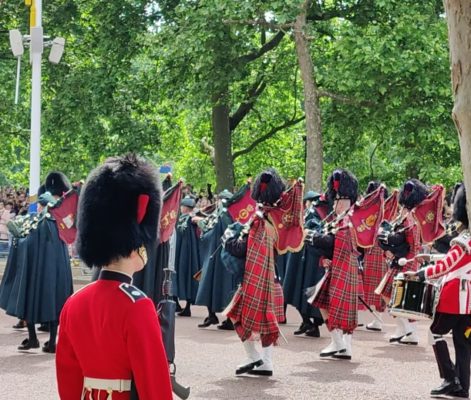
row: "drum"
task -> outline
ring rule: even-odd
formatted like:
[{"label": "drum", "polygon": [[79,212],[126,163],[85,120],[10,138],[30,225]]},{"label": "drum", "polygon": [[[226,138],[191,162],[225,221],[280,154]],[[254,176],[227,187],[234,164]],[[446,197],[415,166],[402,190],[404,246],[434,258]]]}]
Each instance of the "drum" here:
[{"label": "drum", "polygon": [[433,317],[435,306],[435,299],[438,293],[438,286],[427,281],[421,282],[413,278],[407,278],[401,273],[395,277],[393,284],[393,292],[390,304],[390,311],[391,315],[398,317],[406,318],[414,320],[427,320]]}]

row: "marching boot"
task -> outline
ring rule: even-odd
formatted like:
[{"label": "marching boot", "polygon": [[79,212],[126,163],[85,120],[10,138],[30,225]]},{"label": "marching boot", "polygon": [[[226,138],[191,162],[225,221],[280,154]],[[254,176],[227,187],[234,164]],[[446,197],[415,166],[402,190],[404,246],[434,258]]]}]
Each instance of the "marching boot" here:
[{"label": "marching boot", "polygon": [[225,319],[221,324],[217,326],[217,329],[221,330],[234,331],[235,329],[233,323],[230,318]]},{"label": "marching boot", "polygon": [[445,379],[440,386],[430,391],[431,396],[439,396],[450,395],[450,394],[455,392],[459,393],[463,391],[458,378],[456,376],[453,380],[449,380]]},{"label": "marching boot", "polygon": [[312,337],[320,338],[320,333],[319,326],[315,324],[313,324],[311,328],[306,331],[305,336]]},{"label": "marching boot", "polygon": [[334,354],[333,357],[338,359],[351,360],[352,356],[352,334],[344,334],[343,337],[346,349],[345,352],[341,353],[341,352]]},{"label": "marching boot", "polygon": [[178,316],[187,317],[191,317],[191,303],[188,299],[185,306],[186,307],[176,314],[180,315]]},{"label": "marching boot", "polygon": [[447,344],[443,337],[434,335],[434,341],[433,348],[439,371],[440,375],[444,380],[440,386],[431,391],[431,396],[451,395],[453,393],[458,393],[463,392],[463,388],[461,386],[458,378],[457,378],[454,365],[451,360]]},{"label": "marching boot", "polygon": [[255,342],[247,340],[243,342],[244,349],[247,355],[247,358],[242,364],[238,365],[235,373],[238,375],[246,373],[263,364],[262,358],[258,352],[255,347]]},{"label": "marching boot", "polygon": [[406,334],[406,335],[401,338],[400,337],[399,343],[403,344],[412,345],[418,345],[419,339],[419,338],[416,331],[417,330],[416,323],[417,322],[410,322],[406,319],[404,319],[403,324],[404,322],[405,329],[407,333]]},{"label": "marching boot", "polygon": [[392,336],[390,336],[389,341],[390,343],[394,343],[398,342],[408,333],[410,333],[406,331],[406,326],[404,322],[405,321],[407,321],[403,318],[397,317],[395,319],[396,325],[396,329]]},{"label": "marching boot", "polygon": [[39,348],[39,342],[37,338],[35,327],[35,325],[33,324],[28,323],[27,325],[28,331],[28,338],[22,341],[22,342],[18,348],[19,351],[24,351],[29,350],[35,348]]},{"label": "marching boot", "polygon": [[273,376],[273,345],[271,345],[267,347],[262,347],[262,357],[263,365],[259,366],[248,372],[248,374],[252,375],[263,376]]},{"label": "marching boot", "polygon": [[381,322],[376,319],[374,319],[374,320],[366,325],[366,329],[370,331],[381,332],[382,330],[382,326]]},{"label": "marching boot", "polygon": [[332,356],[337,353],[342,353],[346,351],[346,346],[343,339],[342,332],[340,329],[333,329],[330,333],[332,340],[330,344],[320,352],[320,357],[328,357]]},{"label": "marching boot", "polygon": [[199,328],[205,328],[210,326],[211,325],[215,325],[219,324],[219,321],[215,313],[211,312],[210,312],[209,316],[204,319],[203,323],[198,325]]},{"label": "marching boot", "polygon": [[302,322],[300,326],[294,333],[294,335],[300,335],[305,333],[310,329],[313,327],[313,323],[311,322],[310,318],[303,315],[302,316]]}]

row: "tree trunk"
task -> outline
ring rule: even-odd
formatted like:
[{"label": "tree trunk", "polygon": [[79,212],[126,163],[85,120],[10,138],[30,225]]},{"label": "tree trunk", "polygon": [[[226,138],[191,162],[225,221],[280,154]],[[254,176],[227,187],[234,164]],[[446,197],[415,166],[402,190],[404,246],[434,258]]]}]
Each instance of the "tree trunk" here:
[{"label": "tree trunk", "polygon": [[212,124],[214,148],[214,159],[216,176],[217,188],[216,190],[219,192],[225,189],[232,191],[234,187],[234,171],[232,153],[232,141],[229,120],[229,107],[226,100],[227,98],[227,93],[219,93],[213,97],[212,118]]},{"label": "tree trunk", "polygon": [[454,104],[452,116],[459,135],[462,168],[464,177],[464,183],[468,193],[467,200],[467,211],[471,221],[471,174],[471,2],[468,0],[445,0],[444,3],[448,24],[451,70],[452,85],[454,100]]},{"label": "tree trunk", "polygon": [[302,7],[301,13],[297,16],[294,28],[294,36],[298,61],[304,90],[304,104],[306,119],[306,151],[305,168],[306,172],[305,177],[307,189],[311,190],[322,191],[323,158],[323,149],[321,119],[319,99],[316,82],[315,82],[313,62],[310,53],[309,42],[305,35],[306,19],[306,14],[310,4],[310,0],[306,0]]}]

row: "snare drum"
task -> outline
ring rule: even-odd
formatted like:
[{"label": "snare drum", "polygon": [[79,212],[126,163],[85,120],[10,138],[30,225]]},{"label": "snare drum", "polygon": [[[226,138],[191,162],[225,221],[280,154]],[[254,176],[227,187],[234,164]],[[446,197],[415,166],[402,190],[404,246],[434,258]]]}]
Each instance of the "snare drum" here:
[{"label": "snare drum", "polygon": [[438,293],[437,286],[427,281],[421,282],[413,278],[407,278],[401,273],[395,277],[393,284],[393,293],[390,304],[390,311],[391,315],[398,317],[406,318],[414,320],[427,320],[433,318],[435,306],[435,299]]}]

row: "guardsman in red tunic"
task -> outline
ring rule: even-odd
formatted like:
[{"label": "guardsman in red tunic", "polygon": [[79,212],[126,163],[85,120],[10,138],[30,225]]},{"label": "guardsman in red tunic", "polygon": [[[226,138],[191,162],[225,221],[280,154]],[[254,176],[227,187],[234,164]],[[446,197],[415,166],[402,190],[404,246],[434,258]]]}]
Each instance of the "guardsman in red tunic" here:
[{"label": "guardsman in red tunic", "polygon": [[[451,241],[451,247],[444,259],[417,272],[409,271],[405,273],[409,275],[417,275],[421,280],[442,278],[440,291],[433,322],[430,328],[434,339],[433,347],[440,375],[444,379],[443,384],[430,392],[432,396],[450,395],[454,397],[469,398],[470,375],[471,329],[471,234],[468,229],[469,225],[466,208],[466,193],[462,184],[456,192],[454,198],[454,220],[462,224],[462,230],[459,236]],[[442,336],[451,330],[455,349],[455,365],[451,361],[446,340]]]},{"label": "guardsman in red tunic", "polygon": [[167,358],[164,350],[158,318],[153,302],[142,292],[132,285],[132,275],[143,268],[147,260],[145,246],[153,244],[156,240],[161,198],[161,193],[155,168],[133,154],[109,159],[90,174],[82,191],[79,204],[77,249],[80,256],[89,267],[95,266],[103,268],[98,281],[90,284],[68,299],[61,313],[59,339],[57,346],[56,364],[59,395],[61,399],[126,400],[131,398],[132,390],[134,398],[150,400],[172,400],[172,393]]}]

